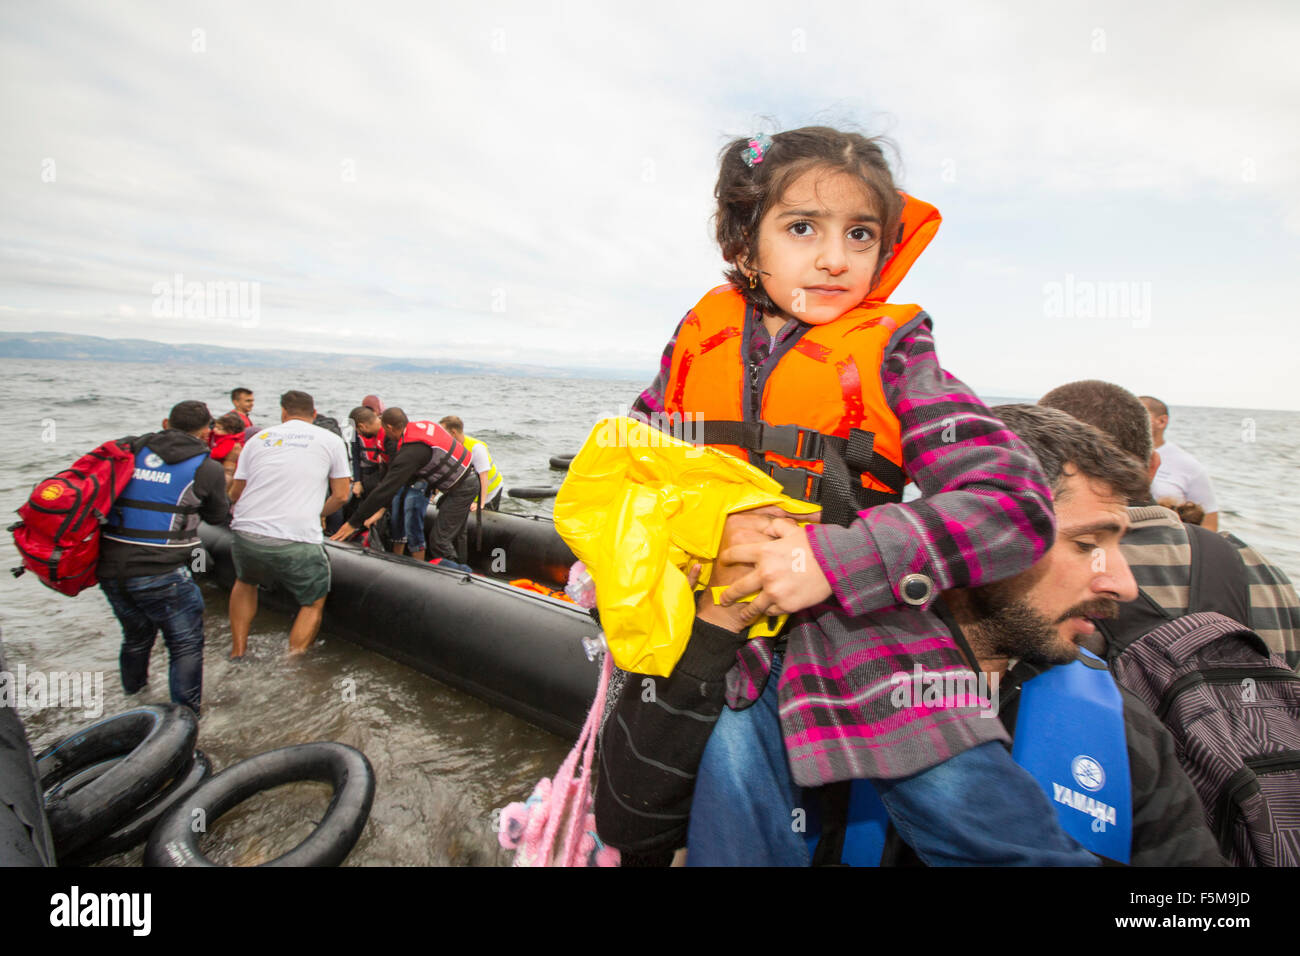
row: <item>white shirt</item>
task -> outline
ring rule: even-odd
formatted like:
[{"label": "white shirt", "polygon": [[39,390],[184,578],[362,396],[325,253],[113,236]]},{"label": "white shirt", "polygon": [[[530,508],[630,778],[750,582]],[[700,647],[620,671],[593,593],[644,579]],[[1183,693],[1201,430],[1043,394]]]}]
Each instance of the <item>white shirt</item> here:
[{"label": "white shirt", "polygon": [[322,507],[329,493],[329,478],[351,477],[351,467],[344,442],[331,432],[301,420],[292,420],[257,432],[245,444],[236,468],[235,479],[247,482],[234,508],[233,530],[287,540],[318,543],[323,540],[320,518]]},{"label": "white shirt", "polygon": [[1160,456],[1161,463],[1151,487],[1152,496],[1157,499],[1168,496],[1176,498],[1180,502],[1194,502],[1202,507],[1206,514],[1216,513],[1219,509],[1207,471],[1195,458],[1171,441],[1167,440],[1156,450]]}]

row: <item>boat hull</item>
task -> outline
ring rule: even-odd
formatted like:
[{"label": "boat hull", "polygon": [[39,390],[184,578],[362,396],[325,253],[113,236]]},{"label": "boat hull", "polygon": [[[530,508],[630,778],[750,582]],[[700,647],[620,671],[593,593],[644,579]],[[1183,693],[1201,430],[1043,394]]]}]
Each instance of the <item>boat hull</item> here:
[{"label": "boat hull", "polygon": [[[325,606],[323,627],[331,633],[397,661],[561,736],[576,737],[591,705],[598,679],[599,666],[587,658],[581,639],[596,636],[598,628],[586,610],[477,574],[466,574],[355,546],[325,543],[333,580]],[[484,523],[483,547],[470,554],[475,565],[496,561],[502,573],[552,581],[565,573],[572,558],[549,522],[508,515],[492,515]],[[199,530],[208,556],[205,573],[227,590],[234,583],[230,529],[205,525]],[[263,592],[260,601],[290,614],[297,607],[279,588]]]}]

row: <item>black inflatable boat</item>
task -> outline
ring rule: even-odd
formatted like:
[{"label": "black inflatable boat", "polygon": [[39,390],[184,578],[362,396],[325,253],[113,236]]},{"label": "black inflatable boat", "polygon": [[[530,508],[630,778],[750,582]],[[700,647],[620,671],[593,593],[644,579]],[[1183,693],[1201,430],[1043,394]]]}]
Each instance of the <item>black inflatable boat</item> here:
[{"label": "black inflatable boat", "polygon": [[[526,578],[561,589],[575,558],[546,518],[485,512],[481,546],[477,546],[474,516],[470,523],[470,565],[481,573],[468,574],[352,545],[326,543],[333,583],[325,606],[324,629],[478,697],[554,733],[575,738],[587,715],[597,684],[598,666],[587,658],[582,639],[595,637],[599,629],[588,613],[572,604],[510,585],[504,579]],[[225,588],[233,586],[234,572],[230,557],[231,531],[203,524],[200,534],[209,556],[206,572]],[[297,609],[284,593],[263,591],[261,602],[290,614]]]}]

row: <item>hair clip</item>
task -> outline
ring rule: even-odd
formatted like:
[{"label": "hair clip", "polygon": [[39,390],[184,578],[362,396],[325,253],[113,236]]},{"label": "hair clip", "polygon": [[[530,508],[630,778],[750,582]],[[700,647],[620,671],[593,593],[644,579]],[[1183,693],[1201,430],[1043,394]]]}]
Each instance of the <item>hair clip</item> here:
[{"label": "hair clip", "polygon": [[750,169],[763,161],[766,152],[771,149],[773,142],[771,137],[760,133],[748,141],[748,146],[741,153],[741,158]]}]

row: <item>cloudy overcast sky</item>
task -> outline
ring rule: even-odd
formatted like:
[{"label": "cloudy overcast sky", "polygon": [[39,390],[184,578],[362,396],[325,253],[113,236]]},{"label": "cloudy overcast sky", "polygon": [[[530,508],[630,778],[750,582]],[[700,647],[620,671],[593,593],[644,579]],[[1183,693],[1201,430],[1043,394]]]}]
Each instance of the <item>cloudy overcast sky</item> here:
[{"label": "cloudy overcast sky", "polygon": [[[1176,404],[1300,409],[1296,316],[1300,268],[1300,9],[1293,3],[655,3],[628,10],[609,4],[382,2],[6,2],[0,9],[0,330],[74,332],[165,341],[640,370],[649,378],[678,319],[722,274],[708,225],[717,152],[731,136],[825,122],[889,135],[898,146],[900,184],[944,212],[940,234],[893,297],[930,311],[943,364],[984,393],[1034,396],[1063,381],[1098,376]],[[179,275],[182,283],[242,283],[252,310],[210,308],[190,316],[164,299]]]}]

